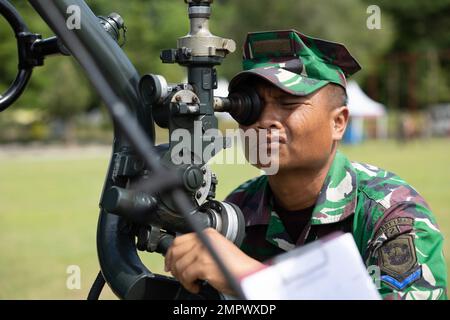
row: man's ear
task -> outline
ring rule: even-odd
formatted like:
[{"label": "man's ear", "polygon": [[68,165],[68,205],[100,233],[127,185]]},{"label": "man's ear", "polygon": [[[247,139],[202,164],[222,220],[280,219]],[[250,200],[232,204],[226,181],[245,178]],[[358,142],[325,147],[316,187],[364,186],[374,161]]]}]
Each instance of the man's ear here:
[{"label": "man's ear", "polygon": [[335,108],[332,112],[331,117],[332,115],[332,139],[336,141],[338,141],[342,139],[349,119],[349,111],[347,106],[340,106],[342,107]]}]

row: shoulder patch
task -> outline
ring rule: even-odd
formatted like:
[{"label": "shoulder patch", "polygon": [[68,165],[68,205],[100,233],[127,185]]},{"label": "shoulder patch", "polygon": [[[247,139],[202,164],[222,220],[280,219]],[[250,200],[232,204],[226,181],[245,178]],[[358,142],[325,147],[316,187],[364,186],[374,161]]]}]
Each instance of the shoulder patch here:
[{"label": "shoulder patch", "polygon": [[390,238],[405,231],[409,231],[413,228],[414,219],[409,217],[398,217],[389,220],[382,225],[379,229],[377,233],[378,234],[385,234],[386,238]]},{"label": "shoulder patch", "polygon": [[385,242],[379,249],[378,256],[380,269],[385,274],[381,279],[397,289],[401,289],[421,278],[421,273],[417,261],[416,252],[412,235],[401,235],[393,239]]},{"label": "shoulder patch", "polygon": [[400,281],[388,275],[385,275],[381,276],[381,280],[388,284],[392,287],[398,290],[402,290],[406,288],[409,285],[413,283],[422,277],[422,271],[421,267],[419,267],[412,273],[406,278],[404,280]]}]

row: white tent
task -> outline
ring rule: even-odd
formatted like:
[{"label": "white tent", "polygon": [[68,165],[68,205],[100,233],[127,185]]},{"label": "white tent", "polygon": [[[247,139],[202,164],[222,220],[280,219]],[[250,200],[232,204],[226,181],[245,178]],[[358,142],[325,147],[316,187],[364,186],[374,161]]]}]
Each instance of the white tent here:
[{"label": "white tent", "polygon": [[[218,88],[214,90],[214,96],[223,97],[227,97],[229,92],[228,91],[228,87],[229,83],[226,79],[222,78],[218,78]],[[215,115],[218,119],[226,121],[234,121],[230,114],[226,112],[216,112]]]},{"label": "white tent", "polygon": [[385,106],[373,100],[367,96],[355,81],[349,81],[347,84],[348,106],[350,113],[350,122],[347,128],[346,136],[344,140],[347,142],[356,143],[363,141],[364,131],[364,124],[366,119],[370,119],[376,121],[376,138],[387,138],[387,115]]},{"label": "white tent", "polygon": [[384,105],[373,100],[365,94],[359,86],[355,81],[349,81],[347,85],[348,105],[349,110],[352,117],[382,117],[386,116],[386,110]]},{"label": "white tent", "polygon": [[217,84],[217,89],[214,90],[214,95],[216,96],[223,97],[227,97],[229,93],[228,91],[228,87],[229,83],[225,78],[219,78]]}]

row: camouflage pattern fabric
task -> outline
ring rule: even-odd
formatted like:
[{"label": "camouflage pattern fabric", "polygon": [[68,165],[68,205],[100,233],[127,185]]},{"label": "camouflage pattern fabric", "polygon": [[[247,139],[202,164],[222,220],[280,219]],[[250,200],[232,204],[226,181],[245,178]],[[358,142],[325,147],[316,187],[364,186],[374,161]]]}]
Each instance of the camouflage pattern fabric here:
[{"label": "camouflage pattern fabric", "polygon": [[258,32],[249,33],[244,44],[243,53],[243,67],[244,71],[236,75],[230,82],[229,91],[232,92],[247,82],[249,78],[254,76],[265,79],[287,93],[301,96],[310,94],[331,82],[346,88],[346,78],[362,68],[342,44],[327,41],[307,36],[295,30],[280,30],[282,31]]},{"label": "camouflage pattern fabric", "polygon": [[350,161],[338,151],[326,178],[313,211],[310,223],[303,231],[298,239],[291,239],[278,215],[273,209],[273,200],[267,176],[260,176],[244,183],[229,195],[225,200],[236,204],[242,209],[246,223],[246,235],[241,249],[249,255],[261,261],[269,259],[275,255],[287,251],[338,230],[351,232],[366,266],[377,266],[381,273],[381,278],[379,291],[384,299],[447,299],[447,273],[442,249],[443,238],[432,212],[422,197],[403,180],[394,174],[370,165]]}]

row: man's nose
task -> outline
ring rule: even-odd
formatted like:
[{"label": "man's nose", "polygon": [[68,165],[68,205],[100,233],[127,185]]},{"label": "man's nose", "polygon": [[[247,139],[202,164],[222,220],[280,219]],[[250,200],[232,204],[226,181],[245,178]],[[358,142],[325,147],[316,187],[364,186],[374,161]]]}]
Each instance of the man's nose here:
[{"label": "man's nose", "polygon": [[272,129],[276,128],[280,129],[281,127],[280,119],[277,107],[274,103],[265,103],[262,109],[261,114],[256,123],[256,126],[261,129]]}]

